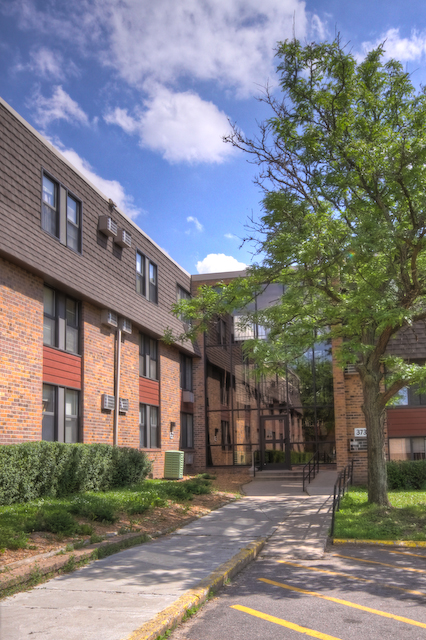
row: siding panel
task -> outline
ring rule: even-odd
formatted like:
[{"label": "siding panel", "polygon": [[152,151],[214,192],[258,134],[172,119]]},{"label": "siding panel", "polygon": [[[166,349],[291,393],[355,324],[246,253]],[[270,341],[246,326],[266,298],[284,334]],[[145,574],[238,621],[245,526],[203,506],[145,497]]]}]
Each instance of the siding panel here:
[{"label": "siding panel", "polygon": [[426,407],[417,408],[403,407],[390,409],[387,412],[387,417],[388,437],[426,436]]},{"label": "siding panel", "polygon": [[152,405],[159,406],[159,382],[140,377],[139,380],[139,397],[140,403]]},{"label": "siding panel", "polygon": [[44,346],[43,349],[43,382],[48,383],[80,389],[81,389],[81,357]]}]

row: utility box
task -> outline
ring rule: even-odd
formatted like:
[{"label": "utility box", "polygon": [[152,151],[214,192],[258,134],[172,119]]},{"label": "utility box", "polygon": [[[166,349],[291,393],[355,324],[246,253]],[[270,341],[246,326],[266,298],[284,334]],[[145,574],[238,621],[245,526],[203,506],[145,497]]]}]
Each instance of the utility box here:
[{"label": "utility box", "polygon": [[184,459],[184,452],[176,450],[165,451],[165,456],[164,479],[183,479]]}]

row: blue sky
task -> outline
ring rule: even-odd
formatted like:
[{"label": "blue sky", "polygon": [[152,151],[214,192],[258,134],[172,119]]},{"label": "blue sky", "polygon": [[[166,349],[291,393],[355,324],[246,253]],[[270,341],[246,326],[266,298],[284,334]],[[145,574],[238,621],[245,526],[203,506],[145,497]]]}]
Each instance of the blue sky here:
[{"label": "blue sky", "polygon": [[0,0],[0,96],[63,152],[66,157],[124,211],[189,273],[202,273],[240,269],[253,260],[252,247],[241,244],[248,218],[261,215],[261,191],[253,183],[256,167],[248,163],[246,157],[221,141],[229,129],[228,119],[236,123],[248,135],[255,134],[258,122],[270,114],[256,98],[266,84],[276,85],[274,46],[294,33],[303,41],[332,40],[337,31],[357,56],[386,39],[386,56],[399,58],[413,75],[414,84],[426,83],[426,13],[423,1],[329,0],[306,1],[290,0],[81,0],[75,3],[63,0]]}]

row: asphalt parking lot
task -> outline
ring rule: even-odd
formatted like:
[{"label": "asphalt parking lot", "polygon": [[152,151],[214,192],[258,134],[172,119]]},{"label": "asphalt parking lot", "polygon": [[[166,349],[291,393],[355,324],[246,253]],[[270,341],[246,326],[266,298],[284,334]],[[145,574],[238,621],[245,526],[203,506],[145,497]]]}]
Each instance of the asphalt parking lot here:
[{"label": "asphalt parking lot", "polygon": [[347,545],[330,547],[322,560],[299,560],[286,557],[265,555],[252,564],[195,615],[172,633],[171,640],[222,640],[226,638],[256,640],[267,637],[290,640],[307,636],[324,640],[372,640],[385,639],[424,640],[426,633],[426,550],[395,549]]}]

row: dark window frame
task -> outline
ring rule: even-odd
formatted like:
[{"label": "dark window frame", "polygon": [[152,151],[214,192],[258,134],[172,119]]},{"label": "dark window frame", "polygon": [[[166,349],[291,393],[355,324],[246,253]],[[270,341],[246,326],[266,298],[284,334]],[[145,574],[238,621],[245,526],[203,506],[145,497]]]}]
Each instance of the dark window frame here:
[{"label": "dark window frame", "polygon": [[[82,223],[83,219],[83,202],[75,193],[56,178],[47,170],[42,167],[41,172],[41,215],[40,222],[42,230],[51,237],[57,240],[63,245],[78,255],[82,255],[83,249]],[[54,184],[56,196],[56,206],[53,207],[47,203],[43,196],[43,178],[45,177]],[[56,215],[56,221],[57,233],[53,234],[50,230],[45,227],[43,217],[43,207],[45,206],[54,211]],[[68,219],[68,199],[72,200],[77,204],[76,211],[78,218],[78,226]],[[73,246],[69,238],[69,223],[77,228],[77,249]],[[64,210],[64,219],[61,218],[61,189],[63,189],[65,197]]]},{"label": "dark window frame", "polygon": [[[158,345],[158,341],[150,336],[141,332],[139,336],[139,376],[152,380],[159,381],[159,372]],[[151,375],[152,368],[150,364],[155,361],[155,377]],[[154,343],[155,345],[155,349],[151,349]],[[153,350],[155,351],[154,358],[152,352]]]},{"label": "dark window frame", "polygon": [[180,445],[181,449],[194,449],[194,431],[193,414],[189,413],[181,413],[181,422],[180,441]]},{"label": "dark window frame", "polygon": [[192,358],[180,352],[180,389],[187,391],[193,391],[193,362]]},{"label": "dark window frame", "polygon": [[[150,405],[143,403],[139,403],[139,449],[161,449],[161,439],[160,416],[160,411],[158,406],[154,405]],[[151,422],[151,410],[156,416],[155,434],[156,436],[156,446],[152,446],[153,428]],[[141,420],[142,416],[144,420]]]},{"label": "dark window frame", "polygon": [[[46,425],[43,425],[45,415],[53,417],[53,439],[47,441],[62,442],[66,443],[67,420],[76,420],[76,438],[69,441],[69,443],[77,443],[81,441],[81,418],[82,412],[81,401],[82,397],[81,390],[70,387],[48,383],[43,383],[42,396],[42,402],[44,406],[44,397],[45,386],[53,390],[53,396],[54,412],[45,412],[43,405],[42,418],[42,440],[46,440],[43,436],[43,426],[46,432]],[[67,416],[67,393],[69,392],[77,394],[77,414]],[[59,413],[60,406],[63,405],[63,413]]]},{"label": "dark window frame", "polygon": [[[139,249],[136,249],[136,292],[143,296],[146,299],[154,304],[158,304],[158,292],[159,288],[158,279],[158,265]],[[155,283],[151,283],[151,269],[153,269],[155,274]],[[141,264],[141,271],[138,271],[138,258],[140,258]]]},{"label": "dark window frame", "polygon": [[[48,285],[44,284],[43,291],[47,289],[53,292],[54,308],[55,314],[51,315],[43,310],[43,318],[46,318],[50,321],[54,320],[54,344],[45,343],[43,335],[43,345],[70,353],[74,355],[81,355],[81,306],[79,301],[53,288]],[[75,313],[77,317],[76,326],[68,322],[67,304],[70,300],[75,306]],[[77,350],[67,349],[68,341],[69,330],[70,331],[77,331]],[[64,323],[64,333],[63,338],[60,336],[59,325],[61,319]],[[63,306],[63,312],[62,317],[60,311],[60,306]]]},{"label": "dark window frame", "polygon": [[[177,285],[177,300],[178,304],[181,300],[188,300],[192,299],[191,293],[185,289],[185,288],[178,284]],[[187,318],[181,313],[178,317],[184,324],[191,325],[191,319]]]}]

